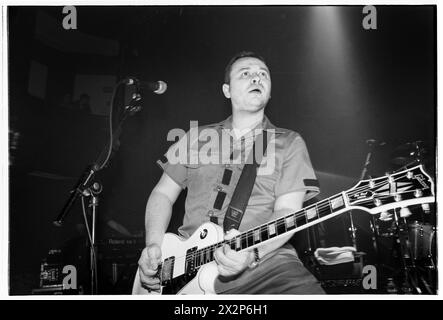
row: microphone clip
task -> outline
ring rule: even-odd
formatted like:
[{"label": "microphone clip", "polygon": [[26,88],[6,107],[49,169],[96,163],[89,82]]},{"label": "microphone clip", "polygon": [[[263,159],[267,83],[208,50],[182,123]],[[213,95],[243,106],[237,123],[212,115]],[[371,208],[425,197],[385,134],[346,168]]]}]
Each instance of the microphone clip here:
[{"label": "microphone clip", "polygon": [[128,77],[123,80],[123,82],[126,86],[133,85],[135,89],[134,88],[134,92],[131,93],[131,99],[128,104],[124,107],[126,112],[127,112],[131,115],[135,114],[141,110],[141,104],[142,98],[140,82],[137,78],[133,77]]}]

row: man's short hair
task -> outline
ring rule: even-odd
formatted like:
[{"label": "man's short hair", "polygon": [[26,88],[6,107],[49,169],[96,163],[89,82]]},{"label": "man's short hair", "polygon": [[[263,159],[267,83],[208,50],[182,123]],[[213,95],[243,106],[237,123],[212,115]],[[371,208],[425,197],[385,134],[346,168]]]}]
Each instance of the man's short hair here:
[{"label": "man's short hair", "polygon": [[266,62],[264,58],[260,55],[254,52],[250,51],[241,51],[232,57],[225,69],[224,82],[224,83],[229,84],[230,82],[230,73],[232,69],[233,64],[238,60],[242,58],[248,58],[250,57],[255,58],[261,60],[266,66]]}]

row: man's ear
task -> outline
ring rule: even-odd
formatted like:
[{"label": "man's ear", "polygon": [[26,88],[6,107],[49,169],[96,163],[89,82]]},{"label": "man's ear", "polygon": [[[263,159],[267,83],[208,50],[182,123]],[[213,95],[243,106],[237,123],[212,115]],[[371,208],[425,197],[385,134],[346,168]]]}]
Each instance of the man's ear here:
[{"label": "man's ear", "polygon": [[225,97],[229,99],[230,99],[231,95],[230,94],[230,86],[228,84],[224,83],[222,86],[222,90],[224,94]]}]

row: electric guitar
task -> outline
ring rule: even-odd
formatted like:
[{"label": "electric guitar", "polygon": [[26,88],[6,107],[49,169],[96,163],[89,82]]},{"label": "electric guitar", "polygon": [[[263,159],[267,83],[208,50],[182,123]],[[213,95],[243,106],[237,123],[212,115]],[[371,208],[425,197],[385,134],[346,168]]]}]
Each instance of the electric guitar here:
[{"label": "electric guitar", "polygon": [[[232,250],[241,251],[253,248],[272,241],[283,235],[292,234],[350,210],[363,210],[371,214],[376,214],[393,209],[435,202],[434,183],[431,178],[423,169],[422,164],[412,168],[382,177],[363,180],[350,189],[308,206],[294,213],[289,214],[244,232],[228,240],[224,240],[223,228],[213,223],[205,223],[198,228],[189,239],[185,240],[173,234],[166,233],[161,247],[163,260],[158,268],[157,275],[160,280],[162,294],[214,294],[214,282],[218,275],[218,269],[213,257],[216,249],[226,244],[230,246]],[[132,294],[149,294],[156,293],[143,288],[137,269]]]}]

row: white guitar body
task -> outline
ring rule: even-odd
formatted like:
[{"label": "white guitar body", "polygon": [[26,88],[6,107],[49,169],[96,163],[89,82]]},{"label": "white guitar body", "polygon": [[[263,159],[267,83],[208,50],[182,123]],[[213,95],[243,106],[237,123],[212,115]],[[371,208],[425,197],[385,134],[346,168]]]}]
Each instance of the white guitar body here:
[{"label": "white guitar body", "polygon": [[[185,253],[190,249],[196,247],[200,249],[218,243],[224,239],[223,229],[217,225],[209,222],[200,226],[188,240],[171,233],[166,233],[162,245],[162,260],[171,257],[175,257],[175,261],[173,271],[173,278],[183,275],[186,269],[185,262],[186,258]],[[176,294],[215,294],[214,283],[218,275],[218,271],[216,263],[212,261],[201,267],[194,278],[180,290]],[[163,287],[160,292],[152,291],[150,292],[142,286],[138,268],[135,278],[132,291],[132,294],[138,295],[151,294],[161,294]]]}]

